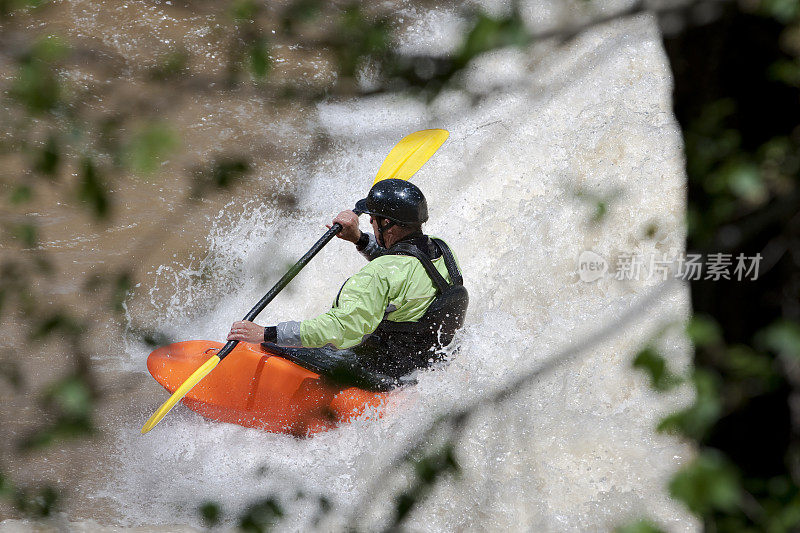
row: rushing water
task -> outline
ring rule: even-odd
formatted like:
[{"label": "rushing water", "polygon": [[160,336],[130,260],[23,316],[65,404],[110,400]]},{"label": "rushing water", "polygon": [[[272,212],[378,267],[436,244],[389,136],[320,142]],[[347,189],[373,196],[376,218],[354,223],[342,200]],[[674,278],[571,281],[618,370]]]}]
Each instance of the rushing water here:
[{"label": "rushing water", "polygon": [[[477,105],[457,90],[443,93],[430,106],[387,96],[318,106],[305,123],[259,121],[249,108],[227,103],[215,113],[233,113],[235,123],[284,140],[289,152],[313,131],[324,130],[334,142],[316,167],[292,163],[289,153],[282,177],[299,197],[291,211],[248,191],[190,231],[201,242],[192,256],[157,255],[127,311],[132,322],[162,329],[178,339],[223,339],[229,325],[253,305],[286,267],[318,238],[331,216],[364,196],[384,156],[400,137],[419,128],[438,127],[451,131],[450,139],[413,179],[427,196],[432,217],[425,231],[447,239],[459,258],[472,299],[466,326],[458,339],[460,350],[445,368],[420,374],[419,385],[396,396],[382,418],[369,417],[306,440],[208,421],[179,406],[151,434],[139,436],[140,425],[167,395],[151,380],[145,378],[104,423],[109,449],[90,458],[93,481],[77,488],[77,503],[67,516],[73,527],[102,530],[102,524],[172,530],[178,525],[200,526],[196,507],[203,501],[219,501],[229,520],[255,499],[276,495],[286,509],[285,530],[305,531],[314,519],[317,495],[330,498],[335,509],[318,527],[322,530],[341,528],[363,499],[402,484],[402,476],[388,476],[385,466],[440,414],[475,401],[534,369],[587,334],[610,325],[610,335],[551,371],[534,377],[524,389],[501,404],[482,408],[470,422],[457,452],[463,470],[459,479],[446,479],[412,515],[408,528],[421,531],[492,530],[559,531],[605,530],[646,515],[671,531],[692,531],[698,526],[665,492],[670,473],[691,456],[691,449],[653,430],[659,418],[686,399],[686,391],[667,397],[652,392],[643,376],[631,370],[631,356],[665,324],[681,321],[689,312],[688,288],[677,284],[648,300],[657,279],[618,281],[608,275],[592,283],[582,282],[575,269],[581,252],[590,249],[611,261],[623,254],[680,253],[684,240],[684,176],[681,134],[671,110],[671,76],[654,19],[644,16],[592,28],[562,47],[543,42],[530,50],[502,50],[477,60],[465,80],[472,93],[486,93]],[[314,316],[327,308],[342,282],[363,264],[351,244],[335,239],[259,317],[262,324]],[[144,376],[147,350],[131,337],[113,341],[101,368],[111,376]],[[444,11],[409,23],[405,46],[446,46],[448,31],[429,42],[414,37],[452,20]],[[688,363],[688,343],[675,329],[662,338],[661,347],[678,369]],[[358,523],[372,530],[386,515],[385,499],[380,499]],[[608,200],[607,216],[594,221],[595,197]],[[213,126],[197,124],[196,137],[215,135]],[[618,323],[625,311],[639,304],[643,311]],[[0,532],[24,526],[25,522],[0,522]]]}]

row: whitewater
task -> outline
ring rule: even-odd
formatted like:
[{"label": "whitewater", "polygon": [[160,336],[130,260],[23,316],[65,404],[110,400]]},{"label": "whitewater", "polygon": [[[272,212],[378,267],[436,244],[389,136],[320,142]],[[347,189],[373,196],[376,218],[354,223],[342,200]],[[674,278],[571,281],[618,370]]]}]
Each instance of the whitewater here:
[{"label": "whitewater", "polygon": [[[289,164],[282,178],[299,194],[291,210],[277,204],[268,197],[233,198],[228,208],[208,222],[204,252],[190,261],[153,265],[151,280],[139,288],[147,303],[132,307],[131,321],[164,331],[175,340],[224,338],[232,322],[241,318],[291,264],[319,238],[334,215],[364,197],[384,156],[402,136],[419,129],[444,128],[451,138],[412,179],[426,194],[431,215],[425,232],[446,239],[457,255],[472,299],[465,325],[445,366],[418,374],[419,384],[395,395],[380,418],[373,411],[355,422],[305,440],[207,420],[179,405],[151,433],[141,437],[139,427],[168,395],[153,381],[147,381],[145,402],[135,402],[107,428],[114,452],[104,459],[102,481],[85,494],[108,518],[70,522],[72,527],[94,532],[113,527],[139,527],[146,531],[201,528],[198,506],[207,501],[220,503],[226,529],[251,502],[271,497],[280,502],[286,513],[278,531],[340,530],[351,522],[368,531],[381,527],[392,509],[389,493],[404,486],[408,472],[386,469],[439,416],[488,396],[531,372],[527,385],[501,403],[482,406],[470,420],[456,450],[462,474],[442,481],[404,524],[411,531],[605,531],[646,516],[668,531],[696,531],[699,525],[665,488],[672,473],[693,456],[689,445],[653,430],[661,418],[691,400],[686,388],[667,396],[652,391],[645,376],[631,368],[631,358],[659,332],[658,346],[676,371],[688,367],[691,349],[680,328],[690,311],[688,286],[676,282],[663,288],[657,276],[618,281],[610,272],[593,282],[582,281],[577,258],[589,250],[610,262],[625,254],[680,254],[685,242],[685,177],[681,133],[671,109],[671,73],[654,17],[645,14],[592,27],[565,44],[546,40],[526,49],[504,49],[481,56],[467,71],[464,90],[448,89],[428,105],[405,97],[381,96],[319,105],[306,125],[275,123],[265,133],[300,138],[321,130],[332,140],[321,165]],[[263,325],[312,317],[326,310],[346,278],[364,265],[351,244],[335,238],[256,320]],[[144,374],[148,348],[130,334],[109,366],[120,373]],[[445,46],[440,42],[422,43],[413,36],[438,23],[434,16],[408,28],[405,46]],[[598,330],[607,335],[578,354],[567,349]],[[570,358],[543,373],[534,371],[565,352]],[[329,498],[333,510],[318,521],[320,497]],[[24,526],[25,522],[6,520],[0,532]]]}]

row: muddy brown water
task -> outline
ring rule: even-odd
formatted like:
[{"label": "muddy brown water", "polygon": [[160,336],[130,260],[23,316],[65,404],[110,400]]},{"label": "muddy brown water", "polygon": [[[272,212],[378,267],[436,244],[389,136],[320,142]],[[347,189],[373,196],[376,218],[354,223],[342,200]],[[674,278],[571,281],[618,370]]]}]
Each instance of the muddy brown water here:
[{"label": "muddy brown water", "polygon": [[[316,160],[324,150],[319,147],[325,139],[306,124],[310,110],[289,101],[256,97],[248,90],[220,90],[196,85],[212,83],[223,69],[226,11],[212,4],[188,7],[165,2],[59,2],[31,14],[17,14],[8,22],[9,36],[21,44],[44,35],[60,35],[75,51],[61,73],[68,90],[95,96],[84,112],[100,116],[127,110],[126,101],[155,110],[155,117],[179,134],[180,143],[154,176],[127,176],[113,183],[110,190],[112,215],[109,221],[98,221],[70,195],[56,187],[42,188],[33,204],[3,213],[3,221],[33,221],[39,228],[41,245],[33,250],[15,250],[9,245],[0,250],[6,260],[19,253],[29,256],[46,253],[57,274],[38,283],[37,292],[52,306],[71,310],[92,324],[86,335],[96,356],[94,372],[102,398],[94,420],[99,434],[83,441],[64,440],[42,451],[19,454],[15,444],[47,418],[39,404],[42,388],[70,372],[74,366],[69,347],[55,341],[26,350],[18,318],[4,315],[0,348],[18,363],[26,384],[20,393],[4,385],[0,391],[3,465],[18,486],[33,488],[47,483],[59,486],[71,519],[107,520],[116,513],[90,494],[108,479],[105,466],[114,460],[114,442],[103,432],[136,405],[144,412],[156,408],[161,388],[145,375],[114,370],[114,351],[120,349],[126,321],[101,306],[107,300],[85,287],[91,276],[130,272],[138,287],[149,288],[158,265],[184,262],[203,251],[210,221],[234,198],[252,198],[292,208],[294,192],[283,176],[300,162]],[[252,164],[248,178],[227,190],[208,194],[199,201],[190,200],[192,169],[209,161],[213,155],[243,154]],[[148,70],[179,44],[190,53],[190,77],[176,90],[147,78]],[[8,80],[14,73],[10,64],[0,64],[0,80]],[[19,516],[6,504],[0,505],[0,518]],[[148,297],[135,291],[128,304],[135,311],[138,297]],[[285,75],[308,75],[282,66]],[[308,69],[306,61],[294,61],[295,68]],[[242,210],[236,203],[227,209]]]}]

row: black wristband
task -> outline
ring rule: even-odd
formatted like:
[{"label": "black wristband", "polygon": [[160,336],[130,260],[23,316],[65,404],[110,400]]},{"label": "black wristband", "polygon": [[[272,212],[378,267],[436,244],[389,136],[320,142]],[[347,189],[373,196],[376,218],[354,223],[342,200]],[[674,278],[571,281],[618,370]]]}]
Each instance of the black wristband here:
[{"label": "black wristband", "polygon": [[264,342],[271,343],[277,343],[277,326],[269,326],[265,327],[264,336]]},{"label": "black wristband", "polygon": [[358,250],[361,250],[367,246],[369,242],[369,237],[367,233],[361,232],[361,234],[359,238],[355,243]]}]

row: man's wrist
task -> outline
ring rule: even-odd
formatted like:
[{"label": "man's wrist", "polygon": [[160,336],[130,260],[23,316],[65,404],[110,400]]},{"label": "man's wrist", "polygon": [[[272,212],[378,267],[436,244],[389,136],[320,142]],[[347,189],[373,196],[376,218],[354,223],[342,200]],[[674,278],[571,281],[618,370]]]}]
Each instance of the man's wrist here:
[{"label": "man's wrist", "polygon": [[358,250],[361,250],[366,247],[369,242],[369,239],[368,234],[364,233],[365,232],[360,232],[360,234],[359,238],[355,243],[356,246]]},{"label": "man's wrist", "polygon": [[277,342],[277,326],[269,326],[264,328],[264,332],[263,341],[266,343],[273,343]]}]

